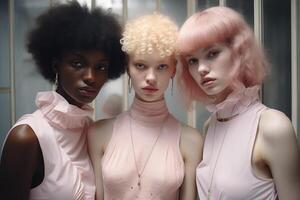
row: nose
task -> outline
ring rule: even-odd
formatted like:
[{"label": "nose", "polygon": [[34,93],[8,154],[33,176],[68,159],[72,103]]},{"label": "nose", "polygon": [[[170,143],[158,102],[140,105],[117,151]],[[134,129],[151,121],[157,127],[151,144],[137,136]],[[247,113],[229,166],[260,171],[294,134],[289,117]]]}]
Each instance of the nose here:
[{"label": "nose", "polygon": [[204,76],[209,73],[210,69],[207,64],[203,63],[199,63],[198,69],[198,73],[199,72],[201,76]]},{"label": "nose", "polygon": [[146,82],[151,85],[153,85],[156,81],[156,75],[153,69],[149,69],[147,72],[146,77]]},{"label": "nose", "polygon": [[83,76],[83,80],[86,84],[91,85],[92,85],[96,82],[96,78],[95,71],[92,67],[87,67],[84,72]]}]

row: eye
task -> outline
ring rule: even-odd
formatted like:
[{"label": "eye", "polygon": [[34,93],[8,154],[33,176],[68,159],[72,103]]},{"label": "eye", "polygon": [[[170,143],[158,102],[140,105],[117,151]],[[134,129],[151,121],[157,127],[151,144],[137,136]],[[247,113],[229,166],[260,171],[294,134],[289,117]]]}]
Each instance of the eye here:
[{"label": "eye", "polygon": [[82,68],[86,65],[84,61],[80,60],[72,60],[70,63],[72,67],[78,69]]},{"label": "eye", "polygon": [[160,66],[159,64],[157,68],[159,71],[164,70],[168,68],[168,65],[166,64],[160,64]]},{"label": "eye", "polygon": [[187,60],[188,65],[190,66],[194,66],[198,65],[199,61],[197,58],[191,58]]},{"label": "eye", "polygon": [[218,50],[210,50],[207,54],[207,58],[210,59],[216,58],[219,54],[221,52]]},{"label": "eye", "polygon": [[142,70],[146,68],[146,66],[144,64],[140,63],[135,63],[134,65],[137,69]]},{"label": "eye", "polygon": [[97,70],[102,71],[107,71],[108,67],[109,64],[106,62],[102,62],[97,64],[96,63],[95,67]]}]

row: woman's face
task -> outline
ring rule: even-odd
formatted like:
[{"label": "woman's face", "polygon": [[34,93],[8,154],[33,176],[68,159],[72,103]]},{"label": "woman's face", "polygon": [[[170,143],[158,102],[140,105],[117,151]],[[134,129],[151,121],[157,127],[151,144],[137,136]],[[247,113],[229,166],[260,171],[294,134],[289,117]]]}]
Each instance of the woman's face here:
[{"label": "woman's face", "polygon": [[67,52],[63,54],[58,62],[57,68],[58,76],[58,81],[57,92],[61,95],[71,104],[76,106],[81,107],[86,104],[90,103],[95,99],[99,92],[101,88],[107,80],[108,67],[109,63],[108,59],[101,51],[91,50],[89,51],[81,51]]},{"label": "woman's face", "polygon": [[137,98],[143,101],[151,102],[152,101],[156,101],[160,100],[164,98],[164,93],[168,86],[171,78],[174,77],[176,69],[176,62],[174,57],[170,56],[164,58],[160,57],[159,52],[155,49],[151,54],[147,54],[143,55],[139,54],[134,54],[129,56],[129,61],[128,72],[132,82],[133,87],[135,91],[135,94]]},{"label": "woman's face", "polygon": [[234,64],[232,60],[231,51],[229,47],[224,44],[215,44],[207,48],[199,49],[196,51],[185,57],[187,63],[189,68],[189,72],[200,88],[209,96],[214,96],[218,98],[221,96],[225,97],[231,92],[230,85],[232,80],[229,75]]}]

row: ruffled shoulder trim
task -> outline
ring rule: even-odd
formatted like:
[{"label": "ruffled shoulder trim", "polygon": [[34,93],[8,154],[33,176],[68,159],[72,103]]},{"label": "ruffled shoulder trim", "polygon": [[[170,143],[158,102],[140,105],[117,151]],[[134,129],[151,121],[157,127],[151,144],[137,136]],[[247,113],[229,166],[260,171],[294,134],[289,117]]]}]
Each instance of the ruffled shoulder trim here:
[{"label": "ruffled shoulder trim", "polygon": [[87,105],[81,108],[70,104],[64,99],[61,95],[54,91],[47,91],[45,92],[38,92],[36,99],[36,104],[46,118],[54,125],[64,129],[80,128],[91,122],[91,117],[94,109]]},{"label": "ruffled shoulder trim", "polygon": [[206,107],[208,111],[213,113],[221,111],[223,113],[229,112],[233,110],[234,107],[235,113],[240,113],[251,104],[259,99],[258,92],[260,88],[257,84],[256,86],[245,88],[244,86],[234,91],[222,102],[218,104],[212,104],[206,105]]}]

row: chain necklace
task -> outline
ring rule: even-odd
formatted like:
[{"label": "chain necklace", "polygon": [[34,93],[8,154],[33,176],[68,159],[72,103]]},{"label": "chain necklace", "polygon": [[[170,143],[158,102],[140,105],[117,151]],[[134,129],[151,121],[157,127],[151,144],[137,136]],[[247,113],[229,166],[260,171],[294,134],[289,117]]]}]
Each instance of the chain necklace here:
[{"label": "chain necklace", "polygon": [[142,171],[139,171],[136,158],[135,152],[135,148],[133,140],[132,132],[132,118],[130,114],[130,130],[131,142],[133,153],[134,160],[135,164],[136,171],[138,176],[138,181],[137,186],[138,184],[139,189],[141,189],[141,181],[144,170],[147,165],[148,162],[150,158],[158,140],[162,134],[162,132],[165,122],[168,117],[168,116],[164,119],[159,131],[159,133],[155,140],[155,141],[151,148],[149,155],[148,155],[145,163],[141,170]]},{"label": "chain necklace", "polygon": [[[218,149],[216,161],[213,168],[212,175],[210,181],[209,187],[208,189],[207,200],[210,200],[212,185],[214,177],[215,171],[219,158],[221,151],[222,150],[225,139],[225,138],[227,134],[228,129],[229,129],[227,125],[225,133],[224,132],[223,137],[222,139],[220,148]],[[215,123],[214,130],[214,134],[215,136],[216,125]]]},{"label": "chain necklace", "polygon": [[[217,154],[216,161],[213,168],[212,174],[209,185],[208,190],[207,196],[207,200],[210,200],[212,188],[212,185],[215,173],[216,167],[218,163],[221,151],[223,147],[224,142],[227,135],[227,133],[229,129],[229,125],[227,125],[225,132],[223,135],[221,142],[220,148],[218,150]],[[226,118],[218,118],[218,113],[216,113],[216,120],[214,128],[214,134],[215,136],[216,125],[217,121],[221,122],[225,122],[229,121],[234,118],[238,116],[240,114],[238,113],[236,114]],[[236,106],[236,104],[233,108],[231,113],[233,113],[234,110]]]}]

